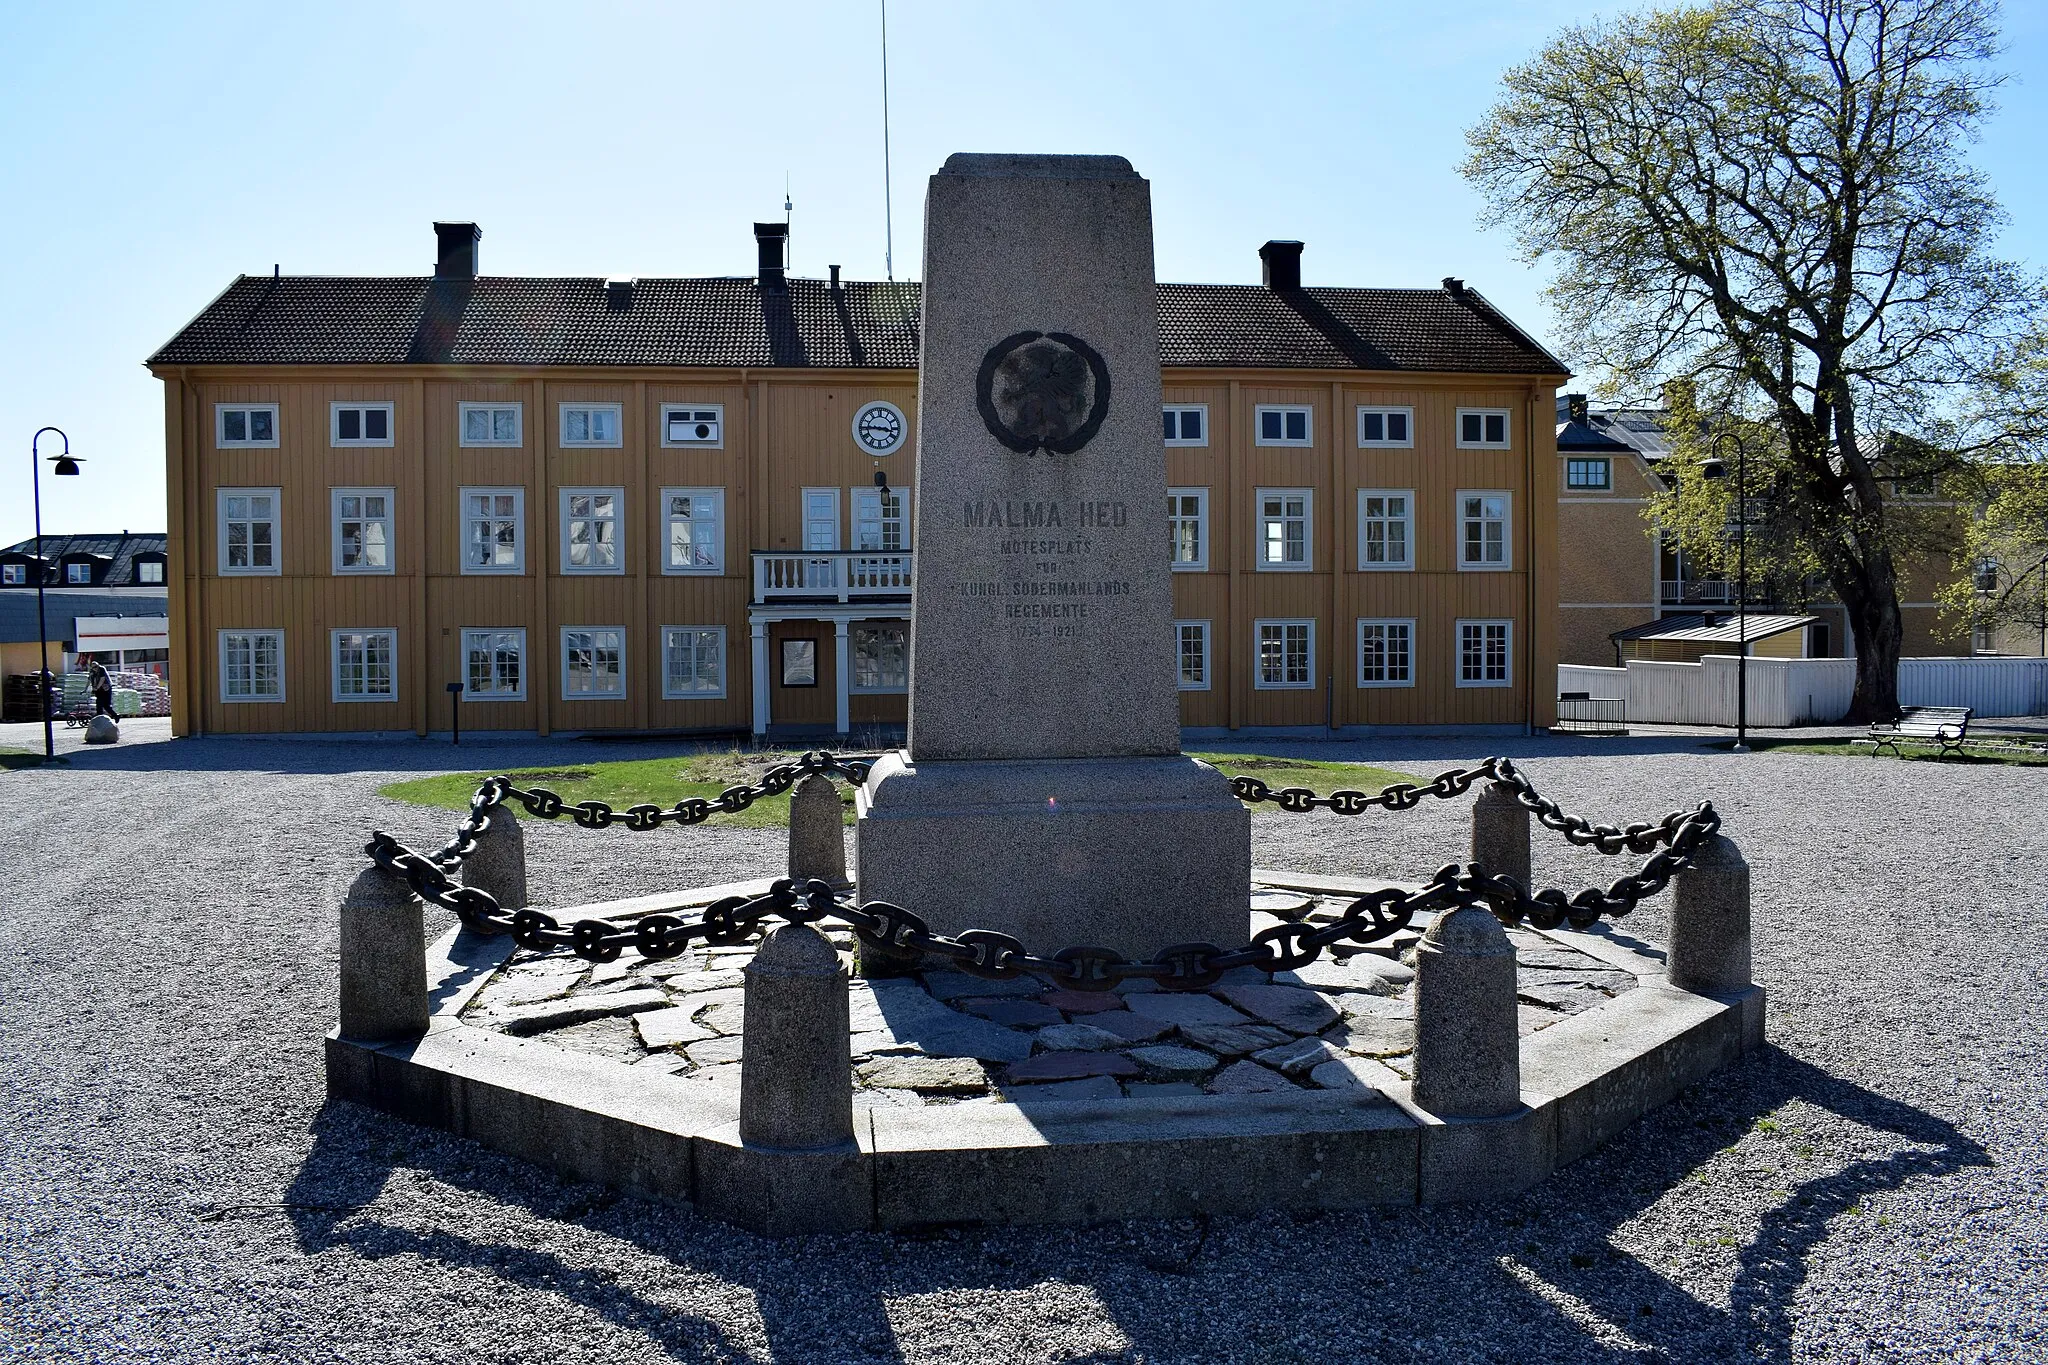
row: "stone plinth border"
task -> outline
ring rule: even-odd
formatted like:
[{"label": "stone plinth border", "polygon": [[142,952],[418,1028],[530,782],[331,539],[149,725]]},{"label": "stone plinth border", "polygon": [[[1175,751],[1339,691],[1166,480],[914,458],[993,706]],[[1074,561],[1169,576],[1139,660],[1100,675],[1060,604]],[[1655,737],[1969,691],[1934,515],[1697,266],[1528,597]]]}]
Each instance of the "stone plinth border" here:
[{"label": "stone plinth border", "polygon": [[[1361,1090],[866,1109],[856,1114],[853,1142],[798,1152],[741,1142],[738,1091],[460,1023],[459,1012],[513,951],[513,942],[454,929],[428,949],[425,966],[431,1011],[425,1033],[375,1040],[327,1035],[328,1094],[450,1132],[570,1176],[693,1207],[763,1234],[904,1228],[937,1223],[1056,1223],[1495,1199],[1523,1191],[1763,1043],[1764,989],[1756,986],[1704,994],[1670,986],[1660,953],[1603,925],[1592,931],[1533,931],[1637,974],[1638,988],[1520,1039],[1520,1106],[1496,1117],[1444,1119],[1415,1103],[1408,1083]],[[765,880],[583,907],[572,913],[615,918],[765,890]],[[1262,884],[1360,895],[1370,887],[1342,879],[1258,871]]]}]

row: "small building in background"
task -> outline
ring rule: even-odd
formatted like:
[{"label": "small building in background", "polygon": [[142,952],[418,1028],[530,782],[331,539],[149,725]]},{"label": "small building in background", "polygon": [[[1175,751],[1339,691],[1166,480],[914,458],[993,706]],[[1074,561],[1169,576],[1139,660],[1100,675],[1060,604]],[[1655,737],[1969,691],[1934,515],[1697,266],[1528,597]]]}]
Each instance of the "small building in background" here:
[{"label": "small building in background", "polygon": [[1817,616],[1786,614],[1749,614],[1745,621],[1734,612],[1711,612],[1674,614],[1611,634],[1618,666],[1633,660],[1693,663],[1708,655],[1790,658],[1813,658],[1817,632],[1825,632],[1825,623]]}]

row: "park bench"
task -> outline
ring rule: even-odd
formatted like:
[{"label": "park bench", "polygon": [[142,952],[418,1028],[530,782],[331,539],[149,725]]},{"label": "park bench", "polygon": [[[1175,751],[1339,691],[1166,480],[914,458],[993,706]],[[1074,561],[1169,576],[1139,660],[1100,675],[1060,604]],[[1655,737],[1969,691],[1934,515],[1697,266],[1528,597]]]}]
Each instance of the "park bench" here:
[{"label": "park bench", "polygon": [[1874,744],[1873,757],[1889,746],[1896,756],[1901,756],[1899,742],[1909,739],[1933,742],[1939,746],[1941,753],[1963,754],[1972,709],[1965,707],[1920,707],[1902,707],[1897,719],[1892,723],[1873,722],[1869,728],[1869,737]]}]

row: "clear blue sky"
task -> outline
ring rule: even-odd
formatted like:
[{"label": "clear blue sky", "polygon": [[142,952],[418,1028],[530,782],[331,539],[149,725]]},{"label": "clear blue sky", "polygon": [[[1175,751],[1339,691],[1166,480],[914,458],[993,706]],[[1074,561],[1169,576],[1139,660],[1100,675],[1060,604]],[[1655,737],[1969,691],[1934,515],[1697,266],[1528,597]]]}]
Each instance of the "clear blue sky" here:
[{"label": "clear blue sky", "polygon": [[[0,118],[0,445],[0,544],[30,534],[27,443],[37,425],[59,424],[88,461],[84,478],[44,482],[46,531],[163,529],[161,389],[140,362],[240,273],[427,274],[433,218],[478,220],[485,273],[682,275],[750,272],[752,219],[779,217],[788,174],[797,271],[880,278],[884,246],[877,10],[874,0],[761,4],[224,4],[13,4],[0,9],[0,49],[11,55]],[[1307,283],[1419,286],[1460,274],[1541,337],[1549,332],[1539,278],[1513,260],[1506,239],[1477,230],[1474,198],[1455,173],[1465,129],[1494,97],[1499,73],[1563,25],[1609,9],[1536,0],[1478,3],[1224,4],[1049,0],[1027,5],[892,0],[890,22],[896,275],[918,275],[923,181],[953,150],[1112,152],[1127,156],[1153,183],[1159,276],[1182,281],[1255,282],[1258,244],[1273,236],[1305,239]],[[2040,141],[2048,122],[2048,12],[2030,3],[2007,13],[2009,89],[1978,155],[2014,218],[2003,250],[2038,268],[2048,264],[2048,200]]]}]

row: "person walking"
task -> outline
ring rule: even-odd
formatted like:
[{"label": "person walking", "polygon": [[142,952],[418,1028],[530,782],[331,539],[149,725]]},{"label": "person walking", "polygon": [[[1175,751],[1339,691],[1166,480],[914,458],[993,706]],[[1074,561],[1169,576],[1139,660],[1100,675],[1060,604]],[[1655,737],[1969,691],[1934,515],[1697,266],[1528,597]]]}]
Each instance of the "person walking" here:
[{"label": "person walking", "polygon": [[95,715],[102,714],[114,718],[113,698],[114,692],[113,683],[108,671],[97,657],[92,657],[88,670],[89,687],[93,696]]}]

